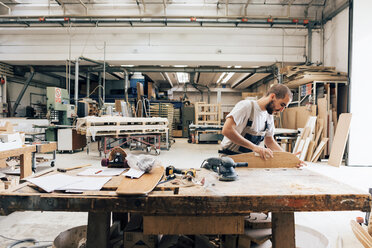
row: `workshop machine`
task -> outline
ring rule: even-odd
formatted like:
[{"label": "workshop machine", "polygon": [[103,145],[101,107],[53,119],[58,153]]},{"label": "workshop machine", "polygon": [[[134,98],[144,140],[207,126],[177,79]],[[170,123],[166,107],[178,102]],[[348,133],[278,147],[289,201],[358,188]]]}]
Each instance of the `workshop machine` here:
[{"label": "workshop machine", "polygon": [[70,103],[70,98],[66,89],[62,89],[57,87],[47,87],[47,102],[48,118],[52,124],[67,125],[71,125],[73,119],[75,115],[75,106]]},{"label": "workshop machine", "polygon": [[82,100],[78,101],[77,112],[78,117],[94,116],[98,116],[99,113],[98,102],[90,98],[83,98]]},{"label": "workshop machine", "polygon": [[120,147],[114,147],[111,151],[108,158],[103,158],[101,161],[101,166],[105,167],[114,168],[129,168],[128,162],[126,159],[127,155],[124,149]]},{"label": "workshop machine", "polygon": [[78,134],[72,127],[73,120],[76,116],[76,111],[74,105],[70,104],[70,98],[67,90],[56,87],[47,87],[47,109],[48,113],[47,115],[51,125],[47,127],[45,132],[47,141],[58,141],[58,151],[68,151],[72,152],[75,150],[82,149],[86,144],[86,140],[85,136]]}]

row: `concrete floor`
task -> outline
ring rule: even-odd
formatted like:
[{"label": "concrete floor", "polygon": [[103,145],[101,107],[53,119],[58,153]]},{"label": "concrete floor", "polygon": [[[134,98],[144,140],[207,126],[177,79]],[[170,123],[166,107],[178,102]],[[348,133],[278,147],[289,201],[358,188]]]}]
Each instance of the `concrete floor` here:
[{"label": "concrete floor", "polygon": [[[34,238],[40,241],[53,241],[56,236],[61,232],[69,228],[87,224],[87,213],[45,212],[15,212],[8,216],[0,217],[0,235],[11,238],[16,239]],[[326,235],[330,242],[330,248],[363,248],[352,232],[349,224],[350,220],[358,216],[365,217],[364,213],[356,211],[349,211],[347,212],[304,212],[295,214],[296,224],[298,224],[312,228]],[[182,168],[199,167],[205,158],[218,156],[217,151],[220,145],[212,144],[189,144],[186,139],[177,139],[169,151],[162,150],[160,155],[156,157],[165,166],[171,165]],[[350,167],[342,166],[339,168],[332,167],[321,163],[310,163],[306,168],[367,191],[372,187],[372,183],[370,175],[372,175],[372,167]],[[71,154],[57,154],[56,166],[63,168],[90,163],[94,166],[99,167],[101,158],[99,156],[94,144],[92,144],[89,156],[85,151]],[[0,248],[5,247],[13,242],[0,236]],[[133,153],[142,153],[139,151],[133,151]]]}]

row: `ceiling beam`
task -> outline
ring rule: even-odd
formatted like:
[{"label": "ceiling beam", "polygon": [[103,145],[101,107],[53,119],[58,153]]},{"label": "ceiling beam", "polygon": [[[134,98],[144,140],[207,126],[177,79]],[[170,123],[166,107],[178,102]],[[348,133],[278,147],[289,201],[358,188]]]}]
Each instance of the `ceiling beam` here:
[{"label": "ceiling beam", "polygon": [[[136,66],[132,67],[114,66],[110,66],[106,68],[106,72],[123,72],[124,69],[130,72],[183,72],[188,73],[197,72],[204,73],[202,72],[218,73],[225,72],[248,73],[273,73],[275,70],[274,66],[267,66],[255,68],[239,68],[215,67],[210,67],[206,66],[200,67],[177,67],[147,66]],[[37,72],[66,72],[65,66],[33,66]],[[92,66],[80,66],[79,69],[82,72],[102,72],[102,68],[92,68]],[[18,69],[25,72],[29,71],[29,66],[14,66]],[[74,71],[73,66],[70,71]]]}]

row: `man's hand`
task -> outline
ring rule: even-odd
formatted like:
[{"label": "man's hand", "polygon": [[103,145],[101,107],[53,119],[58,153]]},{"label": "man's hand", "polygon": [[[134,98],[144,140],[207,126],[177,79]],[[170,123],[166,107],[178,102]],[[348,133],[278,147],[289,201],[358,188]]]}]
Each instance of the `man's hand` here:
[{"label": "man's hand", "polygon": [[[299,168],[305,166],[307,166],[307,164],[303,161],[301,159],[296,167]],[[294,154],[296,156],[300,154],[301,154],[302,151],[298,151],[298,152]]]},{"label": "man's hand", "polygon": [[268,158],[272,158],[273,156],[273,151],[271,149],[257,146],[255,146],[255,148],[253,150],[254,152],[259,154],[261,158],[266,160]]}]

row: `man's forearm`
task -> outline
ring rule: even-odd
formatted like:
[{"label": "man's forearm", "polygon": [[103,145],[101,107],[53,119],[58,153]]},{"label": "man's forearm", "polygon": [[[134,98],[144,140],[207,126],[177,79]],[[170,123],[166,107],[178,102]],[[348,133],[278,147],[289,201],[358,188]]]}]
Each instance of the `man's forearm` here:
[{"label": "man's forearm", "polygon": [[265,138],[265,145],[273,151],[284,151],[282,147],[275,141],[273,137],[267,138],[269,137]]}]

